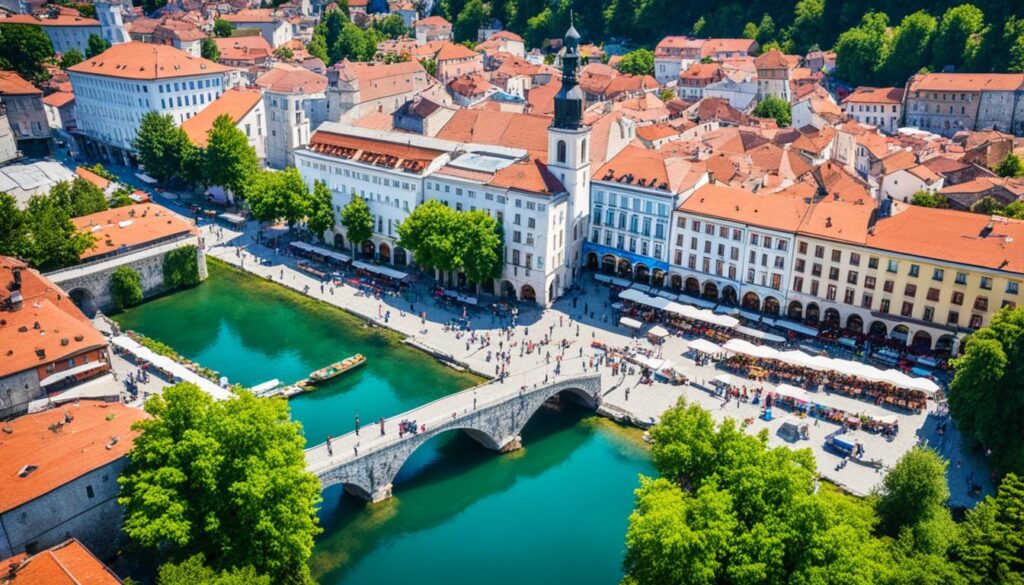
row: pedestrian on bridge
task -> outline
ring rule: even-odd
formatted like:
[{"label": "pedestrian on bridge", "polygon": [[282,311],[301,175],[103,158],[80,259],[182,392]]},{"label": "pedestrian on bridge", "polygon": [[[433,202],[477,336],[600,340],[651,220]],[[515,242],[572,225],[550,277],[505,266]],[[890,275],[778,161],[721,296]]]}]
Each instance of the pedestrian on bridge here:
[{"label": "pedestrian on bridge", "polygon": [[329,457],[333,457],[332,440],[332,439],[331,435],[328,435],[326,441],[326,446],[329,456]]},{"label": "pedestrian on bridge", "polygon": [[385,436],[385,420],[382,416],[379,421],[380,427],[380,432],[381,436]]},{"label": "pedestrian on bridge", "polygon": [[359,434],[360,428],[360,421],[358,413],[356,413],[355,418],[355,433],[358,437]]}]

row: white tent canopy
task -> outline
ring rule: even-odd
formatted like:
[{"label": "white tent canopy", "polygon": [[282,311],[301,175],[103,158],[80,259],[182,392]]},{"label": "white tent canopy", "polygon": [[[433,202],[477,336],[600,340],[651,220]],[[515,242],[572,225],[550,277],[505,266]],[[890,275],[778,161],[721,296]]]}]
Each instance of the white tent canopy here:
[{"label": "white tent canopy", "polygon": [[775,390],[777,394],[805,402],[814,402],[814,397],[809,392],[801,388],[787,384],[779,384]]},{"label": "white tent canopy", "polygon": [[663,338],[669,336],[669,331],[663,327],[659,326],[653,326],[648,332],[648,334],[659,338]]},{"label": "white tent canopy", "polygon": [[775,343],[784,343],[785,339],[779,336],[744,326],[738,326],[733,329],[739,333],[768,342]]},{"label": "white tent canopy", "polygon": [[347,255],[304,242],[296,241],[290,244],[292,247],[309,252],[344,263],[348,262],[352,259]]},{"label": "white tent canopy", "polygon": [[640,321],[627,317],[621,317],[619,323],[622,325],[634,329],[640,329],[643,325]]},{"label": "white tent canopy", "polygon": [[702,353],[709,354],[715,354],[720,353],[724,350],[721,346],[701,338],[688,342],[689,348]]},{"label": "white tent canopy", "polygon": [[359,261],[352,262],[354,267],[371,272],[396,280],[404,280],[409,276],[406,273],[383,266],[374,265]]},{"label": "white tent canopy", "polygon": [[798,351],[790,351],[782,352],[766,346],[758,346],[741,339],[731,339],[722,346],[727,351],[757,358],[770,359],[797,366],[822,371],[829,371],[874,382],[886,383],[901,388],[920,391],[930,396],[939,390],[939,386],[928,378],[913,378],[897,370],[892,369],[883,371],[859,362],[821,356],[814,356]]},{"label": "white tent canopy", "polygon": [[167,357],[158,354],[125,335],[120,335],[110,338],[112,343],[149,362],[174,376],[176,380],[186,381],[196,384],[202,390],[216,399],[227,399],[235,396],[228,390],[223,388],[190,370],[181,364]]},{"label": "white tent canopy", "polygon": [[780,319],[778,320],[764,321],[773,325],[805,335],[813,337],[817,335],[817,330],[801,324]]}]

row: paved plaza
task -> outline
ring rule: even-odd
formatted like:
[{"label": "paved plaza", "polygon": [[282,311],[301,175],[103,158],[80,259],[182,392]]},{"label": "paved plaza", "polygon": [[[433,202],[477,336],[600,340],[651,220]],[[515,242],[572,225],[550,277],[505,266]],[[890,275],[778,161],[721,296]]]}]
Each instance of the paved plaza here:
[{"label": "paved plaza", "polygon": [[[489,383],[477,389],[481,400],[494,399],[512,389],[537,385],[562,377],[594,373],[591,364],[601,353],[590,346],[594,340],[616,349],[632,347],[670,359],[691,383],[677,386],[665,383],[640,384],[640,374],[613,377],[611,368],[602,366],[603,413],[641,423],[656,422],[661,414],[681,397],[706,409],[717,419],[751,420],[750,431],[768,430],[770,444],[809,448],[814,452],[820,474],[854,494],[867,494],[880,483],[883,471],[851,462],[843,466],[841,457],[824,449],[825,437],[839,426],[812,418],[809,439],[790,444],[776,433],[786,413],[777,407],[775,421],[760,420],[761,406],[735,400],[726,403],[711,391],[709,382],[722,372],[713,365],[698,365],[688,351],[685,337],[671,337],[661,346],[653,346],[643,336],[633,340],[631,331],[613,322],[608,288],[589,279],[579,292],[566,295],[548,310],[522,304],[516,328],[506,329],[507,322],[482,309],[467,314],[477,338],[471,342],[468,334],[444,327],[454,318],[462,317],[462,309],[445,307],[429,297],[425,286],[413,285],[415,313],[409,300],[388,296],[378,299],[347,286],[335,288],[294,268],[302,260],[254,243],[256,226],[251,221],[245,234],[209,224],[203,228],[208,254],[262,277],[267,278],[404,334],[410,343],[445,356],[488,378],[495,378],[498,351],[510,352],[505,381]],[[827,402],[853,413],[898,414],[900,432],[893,440],[874,433],[857,433],[865,447],[864,459],[876,459],[889,467],[918,442],[924,442],[939,450],[950,462],[950,486],[954,505],[970,506],[977,500],[970,492],[970,483],[982,485],[986,494],[991,488],[987,473],[976,462],[954,429],[941,435],[935,431],[940,419],[928,412],[918,414],[885,410],[870,403],[832,394]],[[547,334],[550,342],[530,355],[523,350],[528,342],[540,343]],[[774,384],[750,382],[749,389],[773,390]],[[566,345],[559,363],[560,345]],[[480,339],[490,335],[489,345]],[[398,421],[387,421],[392,429]],[[425,321],[417,315],[426,311]]]}]

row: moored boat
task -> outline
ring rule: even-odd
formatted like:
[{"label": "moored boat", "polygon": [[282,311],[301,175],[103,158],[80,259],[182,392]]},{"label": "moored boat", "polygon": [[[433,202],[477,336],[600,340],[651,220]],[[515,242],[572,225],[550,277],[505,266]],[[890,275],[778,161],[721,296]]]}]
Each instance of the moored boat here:
[{"label": "moored boat", "polygon": [[365,363],[366,359],[362,354],[356,354],[343,360],[321,369],[315,371],[310,374],[310,379],[315,382],[322,382],[333,378]]}]

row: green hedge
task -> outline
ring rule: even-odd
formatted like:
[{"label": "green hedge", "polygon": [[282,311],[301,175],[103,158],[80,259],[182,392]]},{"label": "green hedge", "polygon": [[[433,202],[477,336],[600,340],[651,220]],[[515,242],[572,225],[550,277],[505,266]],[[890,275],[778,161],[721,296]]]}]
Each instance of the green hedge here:
[{"label": "green hedge", "polygon": [[124,309],[138,304],[143,300],[142,282],[142,278],[139,272],[128,266],[123,266],[116,269],[112,275],[110,283],[111,292],[116,306],[120,309]]},{"label": "green hedge", "polygon": [[196,246],[189,245],[172,251],[166,254],[163,264],[164,285],[171,289],[187,286],[193,286],[199,283],[200,279]]}]

